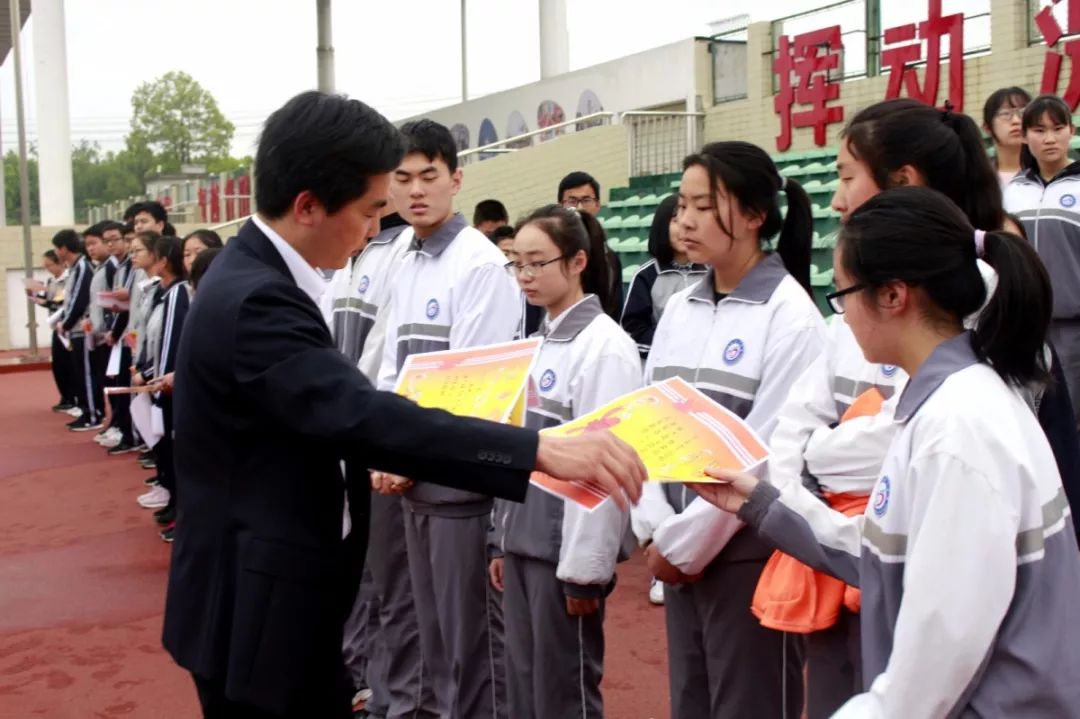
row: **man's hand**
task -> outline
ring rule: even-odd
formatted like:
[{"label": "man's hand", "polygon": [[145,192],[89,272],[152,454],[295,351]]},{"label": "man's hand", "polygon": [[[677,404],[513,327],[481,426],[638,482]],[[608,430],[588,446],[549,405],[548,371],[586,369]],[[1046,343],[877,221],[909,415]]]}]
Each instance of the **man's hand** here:
[{"label": "man's hand", "polygon": [[504,559],[500,557],[491,560],[489,567],[489,575],[492,586],[499,592],[504,592]]},{"label": "man's hand", "polygon": [[597,598],[578,598],[566,595],[566,607],[568,615],[577,617],[590,615],[598,611],[600,606],[600,600]]},{"label": "man's hand", "polygon": [[400,495],[413,486],[413,482],[409,479],[392,474],[376,471],[371,471],[371,482],[373,490],[380,494],[388,496]]},{"label": "man's hand", "polygon": [[686,584],[696,582],[701,578],[702,574],[692,575],[687,575],[672,564],[662,555],[655,544],[650,544],[645,551],[645,555],[648,567],[653,576],[667,584]]},{"label": "man's hand", "polygon": [[134,387],[140,387],[146,385],[146,380],[140,372],[134,371],[132,373],[131,385]]},{"label": "man's hand", "polygon": [[621,510],[628,510],[631,503],[636,503],[640,497],[642,485],[647,479],[647,473],[644,465],[633,448],[607,431],[588,433],[573,437],[554,437],[540,434],[537,454],[536,469],[560,481],[576,481],[595,486],[611,496]]},{"label": "man's hand", "polygon": [[761,480],[747,473],[719,469],[707,468],[705,471],[708,476],[721,481],[717,483],[686,483],[690,488],[706,501],[721,509],[731,513],[737,513],[747,500]]},{"label": "man's hand", "polygon": [[160,392],[166,394],[172,394],[174,387],[174,373],[170,372],[159,378],[156,378],[150,385],[153,389],[154,392]]}]

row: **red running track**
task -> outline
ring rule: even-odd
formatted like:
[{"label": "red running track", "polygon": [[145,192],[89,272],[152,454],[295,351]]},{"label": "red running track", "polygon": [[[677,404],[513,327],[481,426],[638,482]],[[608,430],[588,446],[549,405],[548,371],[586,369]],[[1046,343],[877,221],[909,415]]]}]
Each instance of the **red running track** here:
[{"label": "red running track", "polygon": [[[110,458],[92,440],[92,433],[70,433],[64,426],[66,416],[49,411],[56,395],[48,371],[0,375],[0,591],[0,717],[66,719],[126,717],[152,719],[182,719],[199,716],[196,697],[188,676],[173,664],[160,643],[164,591],[170,549],[158,539],[150,514],[135,503],[146,475],[129,456]],[[663,610],[647,604],[648,575],[639,555],[620,567],[618,588],[612,596],[606,625],[607,655],[604,689],[607,716],[613,719],[667,719],[668,692]]]}]

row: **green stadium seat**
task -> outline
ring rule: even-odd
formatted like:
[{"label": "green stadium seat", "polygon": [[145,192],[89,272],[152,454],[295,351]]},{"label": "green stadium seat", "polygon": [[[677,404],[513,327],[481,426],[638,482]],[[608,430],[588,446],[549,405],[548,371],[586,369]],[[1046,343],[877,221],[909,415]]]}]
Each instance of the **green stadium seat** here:
[{"label": "green stadium seat", "polygon": [[624,221],[622,217],[614,216],[601,223],[606,231],[622,229]]},{"label": "green stadium seat", "polygon": [[625,200],[616,200],[608,202],[607,207],[613,210],[618,209],[625,207]]},{"label": "green stadium seat", "polygon": [[779,171],[780,174],[785,177],[798,177],[806,174],[805,169],[800,165],[790,164],[782,167]]},{"label": "green stadium seat", "polygon": [[629,265],[623,268],[622,275],[622,280],[624,284],[630,283],[637,272],[640,266],[635,264],[636,265]]}]

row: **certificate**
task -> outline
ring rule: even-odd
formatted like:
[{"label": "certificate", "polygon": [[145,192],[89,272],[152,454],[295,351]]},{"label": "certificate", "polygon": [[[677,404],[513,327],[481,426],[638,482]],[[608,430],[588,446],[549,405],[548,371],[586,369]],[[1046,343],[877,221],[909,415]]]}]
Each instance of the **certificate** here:
[{"label": "certificate", "polygon": [[[608,430],[636,449],[646,467],[650,482],[716,482],[703,472],[707,467],[747,471],[759,466],[768,457],[768,449],[753,430],[737,416],[712,400],[681,378],[675,377],[625,395],[590,413],[565,424],[541,431],[554,436],[572,436],[591,432]],[[534,472],[533,481],[539,488],[574,500],[591,509],[604,500],[602,490],[580,484],[566,491],[562,484]]]},{"label": "certificate", "polygon": [[522,426],[528,385],[541,342],[539,338],[458,350],[440,351],[410,355],[401,370],[395,391],[424,407],[443,409],[455,414]]}]

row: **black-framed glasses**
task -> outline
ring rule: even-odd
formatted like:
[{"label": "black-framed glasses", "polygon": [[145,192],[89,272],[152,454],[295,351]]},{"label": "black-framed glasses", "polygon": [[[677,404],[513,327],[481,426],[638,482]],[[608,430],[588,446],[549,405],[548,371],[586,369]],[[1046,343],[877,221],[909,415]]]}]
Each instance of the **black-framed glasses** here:
[{"label": "black-framed glasses", "polygon": [[589,196],[581,197],[567,196],[561,203],[563,207],[567,208],[590,207],[596,204],[598,200],[596,197]]},{"label": "black-framed glasses", "polygon": [[539,261],[522,264],[510,262],[503,266],[511,276],[520,276],[534,278],[539,275],[544,267],[560,260],[565,259],[566,255],[561,255],[552,259],[544,261]]},{"label": "black-framed glasses", "polygon": [[1002,120],[1010,120],[1015,117],[1021,119],[1027,107],[1012,107],[999,110],[994,114],[994,118]]},{"label": "black-framed glasses", "polygon": [[867,288],[867,284],[857,284],[845,289],[830,293],[826,295],[826,300],[834,313],[839,314],[844,314],[844,298],[849,295]]}]

